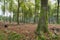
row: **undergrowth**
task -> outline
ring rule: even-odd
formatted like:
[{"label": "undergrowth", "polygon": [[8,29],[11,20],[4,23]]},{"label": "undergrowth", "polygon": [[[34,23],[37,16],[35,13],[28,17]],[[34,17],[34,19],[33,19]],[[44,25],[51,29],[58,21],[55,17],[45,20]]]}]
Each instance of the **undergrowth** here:
[{"label": "undergrowth", "polygon": [[[28,40],[25,38],[27,37],[21,34],[19,34],[15,32],[10,32],[7,34],[1,31],[0,32],[0,40]],[[48,33],[44,34],[46,33],[41,33],[41,35],[39,35],[39,38],[37,35],[36,39],[33,40],[60,40],[60,35],[55,35],[55,34],[50,32],[48,35]]]}]

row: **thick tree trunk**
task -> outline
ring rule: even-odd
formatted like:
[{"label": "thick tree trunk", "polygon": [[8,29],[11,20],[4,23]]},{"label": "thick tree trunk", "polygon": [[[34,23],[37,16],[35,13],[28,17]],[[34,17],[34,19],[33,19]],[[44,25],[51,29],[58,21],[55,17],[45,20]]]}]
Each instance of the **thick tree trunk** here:
[{"label": "thick tree trunk", "polygon": [[47,10],[48,12],[47,8],[48,10],[48,0],[41,0],[41,11],[39,21],[37,29],[37,31],[38,35],[41,31],[44,32],[48,32],[48,15]]}]

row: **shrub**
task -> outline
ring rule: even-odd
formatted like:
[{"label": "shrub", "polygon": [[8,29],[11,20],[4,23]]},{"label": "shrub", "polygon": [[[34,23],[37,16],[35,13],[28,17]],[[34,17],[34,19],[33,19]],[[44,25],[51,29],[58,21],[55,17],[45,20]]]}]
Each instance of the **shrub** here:
[{"label": "shrub", "polygon": [[5,40],[6,36],[5,38],[5,34],[1,33],[0,34],[0,40]]},{"label": "shrub", "polygon": [[10,33],[9,32],[8,39],[9,40],[20,40],[20,34],[18,34],[14,32]]},{"label": "shrub", "polygon": [[46,40],[46,37],[42,31],[40,34],[40,35],[37,36],[36,40]]}]

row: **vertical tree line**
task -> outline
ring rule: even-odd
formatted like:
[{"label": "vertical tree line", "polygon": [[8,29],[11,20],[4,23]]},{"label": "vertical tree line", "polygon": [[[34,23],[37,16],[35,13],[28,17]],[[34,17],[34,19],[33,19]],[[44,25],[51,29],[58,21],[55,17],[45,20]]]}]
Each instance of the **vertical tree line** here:
[{"label": "vertical tree line", "polygon": [[40,4],[40,0],[35,0],[35,8],[34,19],[34,23],[36,23],[38,21],[37,18],[39,10],[40,5],[38,4]]},{"label": "vertical tree line", "polygon": [[[13,0],[10,0],[9,5],[9,10],[10,14],[12,13],[13,4],[12,6],[13,3]],[[11,15],[9,16],[9,20],[10,24],[12,19],[11,18],[12,15]]]},{"label": "vertical tree line", "polygon": [[[13,12],[13,18],[11,18],[11,16],[7,18],[9,18],[10,24],[12,20],[13,19],[14,22],[17,22],[19,24],[21,20],[23,24],[24,22],[27,23],[27,22],[30,23],[32,21],[33,23],[38,23],[38,19],[39,19],[39,17],[41,17],[41,15],[42,13],[41,13],[41,10],[43,10],[43,9],[41,9],[42,7],[40,6],[40,4],[42,5],[41,3],[43,3],[40,0],[35,0],[35,4],[33,3],[30,0],[27,1],[26,0],[16,0],[17,4],[13,0],[0,0],[0,1],[2,1],[2,3],[4,3],[4,5],[2,5],[3,6],[1,9],[2,9],[3,12],[3,15],[5,15],[5,10],[6,8],[5,8],[5,5],[8,9],[7,10],[8,10],[8,12],[10,12],[10,13]],[[58,6],[56,5],[57,6],[57,17],[56,20],[57,20],[56,22],[59,23],[59,0],[58,0]],[[51,10],[50,9],[51,19],[54,20],[52,17],[54,17],[54,12],[56,13],[55,11],[56,9],[55,8],[52,8],[52,9],[50,8]],[[6,5],[5,1],[8,1],[8,3],[7,4],[9,3],[9,5]],[[3,19],[4,21],[7,21],[5,19],[6,16]],[[20,12],[22,15],[20,16]],[[34,6],[34,8],[31,7]],[[22,11],[22,13],[20,11]],[[38,14],[40,14],[39,16]],[[43,4],[46,5],[44,4],[45,2]],[[51,4],[50,7],[51,7]],[[40,11],[40,13],[39,12]],[[14,3],[13,3],[14,2]],[[40,3],[41,2],[41,3]],[[8,7],[9,7],[9,8]],[[44,8],[44,7],[43,7]],[[40,10],[41,9],[41,10]],[[45,10],[45,9],[44,9]],[[34,12],[35,11],[35,12]],[[43,12],[44,13],[44,12]],[[45,14],[44,14],[45,15]],[[49,15],[49,14],[48,14]],[[32,19],[33,19],[33,20]],[[51,21],[50,22],[51,22]]]},{"label": "vertical tree line", "polygon": [[58,3],[57,10],[57,24],[59,24],[59,0],[57,0],[57,5]]},{"label": "vertical tree line", "polygon": [[[3,12],[4,10],[3,14],[5,14],[5,0],[4,1],[4,9]],[[5,23],[5,19],[4,17],[4,21]]]},{"label": "vertical tree line", "polygon": [[17,22],[19,25],[19,11],[20,5],[20,1],[18,0],[18,5],[17,16]]}]

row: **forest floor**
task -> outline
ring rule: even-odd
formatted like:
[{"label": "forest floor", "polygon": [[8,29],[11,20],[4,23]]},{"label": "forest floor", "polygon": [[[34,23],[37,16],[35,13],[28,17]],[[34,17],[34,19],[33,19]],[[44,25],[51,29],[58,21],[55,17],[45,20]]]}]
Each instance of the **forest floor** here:
[{"label": "forest floor", "polygon": [[[37,29],[37,24],[26,24],[20,23],[19,25],[15,24],[8,24],[7,22],[7,26],[9,27],[5,28],[4,25],[6,24],[0,23],[0,30],[3,31],[8,30],[13,32],[17,32],[17,33],[25,35],[26,38],[24,39],[30,40],[34,40],[35,36],[34,38],[36,27]],[[48,24],[48,26],[49,30],[53,30],[54,28],[58,31],[56,32],[60,34],[60,25],[58,24]]]}]

